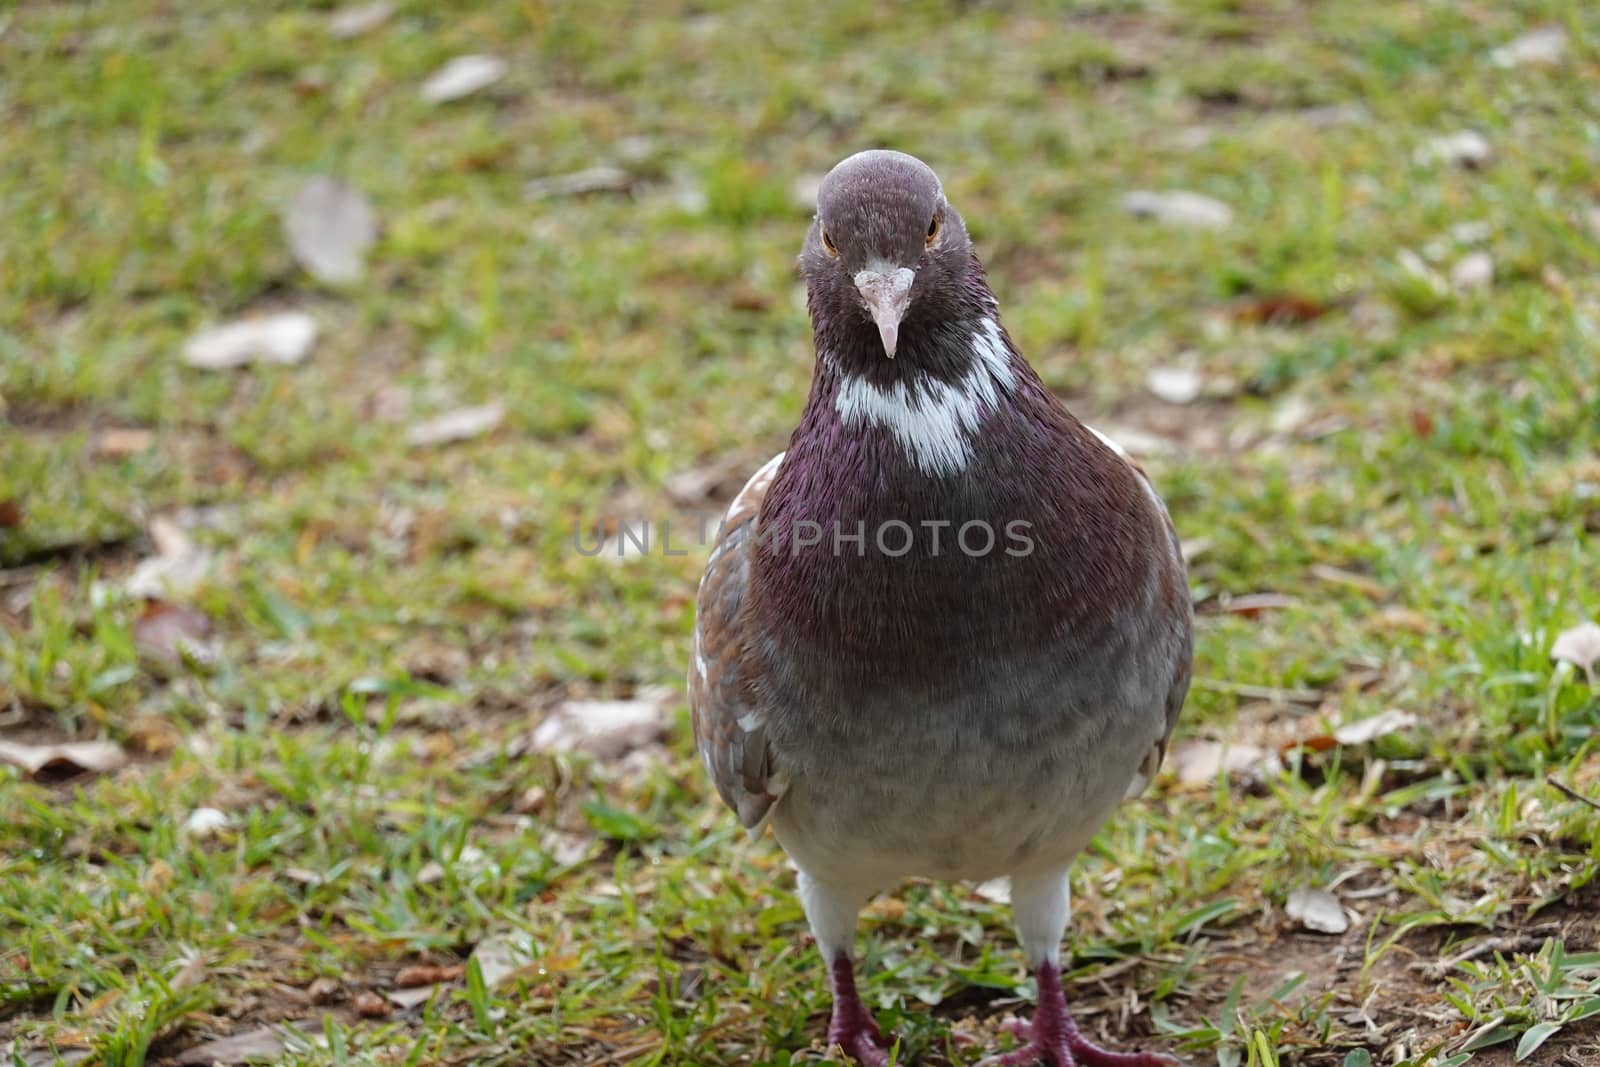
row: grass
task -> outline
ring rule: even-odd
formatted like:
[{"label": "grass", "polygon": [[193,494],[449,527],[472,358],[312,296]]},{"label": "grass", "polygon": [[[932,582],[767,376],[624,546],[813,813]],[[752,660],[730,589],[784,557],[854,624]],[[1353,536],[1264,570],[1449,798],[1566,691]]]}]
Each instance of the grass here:
[{"label": "grass", "polygon": [[[901,146],[935,163],[975,234],[1015,338],[1049,382],[1094,423],[1165,444],[1146,460],[1190,546],[1200,624],[1196,683],[1180,736],[1286,748],[1284,770],[1188,786],[1172,774],[1112,821],[1077,868],[1071,995],[1089,1031],[1227,1065],[1600,1063],[1600,818],[1546,780],[1600,794],[1600,691],[1547,656],[1557,632],[1600,615],[1600,237],[1595,227],[1600,18],[1576,3],[1114,2],[1089,5],[739,5],[399,4],[382,28],[337,41],[323,5],[119,2],[0,9],[0,496],[0,734],[17,740],[107,737],[134,757],[125,770],[52,785],[0,766],[0,1046],[16,1062],[158,1063],[205,1039],[282,1025],[283,1063],[781,1064],[819,1058],[827,992],[780,852],[744,841],[696,766],[679,692],[659,761],[588,761],[513,744],[564,698],[627,698],[681,681],[701,551],[609,562],[573,552],[571,525],[620,514],[683,524],[727,499],[675,500],[668,479],[724,462],[742,475],[781,447],[802,405],[812,358],[792,265],[806,219],[789,186],[865,144]],[[962,886],[915,883],[874,905],[863,924],[867,996],[919,1063],[972,1063],[1030,991],[1003,906]],[[177,518],[215,563],[187,600],[216,626],[209,662],[156,663],[135,637],[142,604],[122,590],[155,515]],[[384,228],[361,285],[319,286],[288,255],[276,213],[305,175],[344,175],[370,195]],[[288,306],[315,314],[322,336],[306,364],[206,374],[179,361],[184,340],[209,322]],[[1129,188],[1190,188],[1234,207],[1226,230],[1184,230],[1127,216],[1118,198]],[[518,945],[522,971],[491,986],[479,958],[418,1007],[373,1002],[410,966],[461,966],[484,939]],[[510,413],[494,433],[441,450],[408,447],[406,425],[454,407],[501,399]],[[508,77],[477,97],[433,107],[416,90],[443,61],[469,51],[503,55]],[[619,161],[638,179],[631,194],[529,201],[526,180]],[[1332,885],[1355,916],[1345,935],[1308,934],[1284,913],[1290,891]],[[1487,54],[1528,29],[1553,23],[1569,35],[1559,64],[1501,69]],[[1442,277],[1471,249],[1492,253],[1493,286],[1457,294],[1404,267],[1408,248]],[[1319,747],[1331,727],[1396,707],[1420,724],[1360,746]],[[1151,368],[1193,364],[1210,394],[1182,408],[1155,402],[1142,387]],[[1463,128],[1482,132],[1495,154],[1475,169],[1429,160],[1424,145]],[[94,443],[107,427],[148,429],[150,447],[109,457]],[[1321,314],[1256,322],[1283,295]],[[215,835],[183,831],[200,807],[228,813]],[[1282,607],[1242,612],[1236,598],[1266,591]]]}]

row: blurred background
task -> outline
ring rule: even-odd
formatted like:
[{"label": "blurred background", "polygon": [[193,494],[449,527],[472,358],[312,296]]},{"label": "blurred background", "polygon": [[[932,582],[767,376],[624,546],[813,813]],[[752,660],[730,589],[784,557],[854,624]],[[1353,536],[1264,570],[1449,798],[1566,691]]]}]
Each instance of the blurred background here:
[{"label": "blurred background", "polygon": [[[1120,440],[1156,478],[1184,539],[1200,623],[1196,689],[1161,783],[1109,825],[1078,869],[1070,997],[1092,1035],[1221,1064],[1600,1064],[1599,590],[1594,537],[1600,526],[1600,15],[1578,1],[1134,0],[1047,4],[187,3],[22,1],[0,9],[0,1047],[14,1063],[785,1063],[821,1059],[828,996],[784,862],[771,841],[747,845],[695,764],[681,685],[703,548],[696,531],[786,439],[803,405],[814,353],[794,263],[822,172],[860,147],[893,146],[929,161],[968,222],[1017,345],[1078,414]],[[919,1063],[973,1063],[1031,994],[1000,888],[913,884],[869,910],[865,995]],[[652,527],[648,550],[616,535]]]}]

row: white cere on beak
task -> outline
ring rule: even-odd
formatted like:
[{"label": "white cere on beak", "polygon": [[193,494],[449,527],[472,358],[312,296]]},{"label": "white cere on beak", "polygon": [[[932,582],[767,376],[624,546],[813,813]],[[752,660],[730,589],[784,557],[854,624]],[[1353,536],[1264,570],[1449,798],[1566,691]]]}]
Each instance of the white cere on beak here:
[{"label": "white cere on beak", "polygon": [[896,351],[899,326],[908,307],[915,271],[880,260],[869,261],[867,268],[854,274],[853,280],[867,308],[879,330],[886,356],[892,359]]}]

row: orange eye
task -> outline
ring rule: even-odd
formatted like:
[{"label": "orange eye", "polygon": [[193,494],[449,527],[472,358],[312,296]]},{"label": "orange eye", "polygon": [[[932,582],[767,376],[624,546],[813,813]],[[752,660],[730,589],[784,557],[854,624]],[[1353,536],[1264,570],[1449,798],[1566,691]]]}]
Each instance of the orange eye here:
[{"label": "orange eye", "polygon": [[938,237],[941,227],[941,218],[936,214],[931,220],[926,235],[926,245],[931,247]]},{"label": "orange eye", "polygon": [[825,227],[821,227],[821,239],[827,254],[831,257],[836,258],[839,256],[839,252],[828,233]]}]

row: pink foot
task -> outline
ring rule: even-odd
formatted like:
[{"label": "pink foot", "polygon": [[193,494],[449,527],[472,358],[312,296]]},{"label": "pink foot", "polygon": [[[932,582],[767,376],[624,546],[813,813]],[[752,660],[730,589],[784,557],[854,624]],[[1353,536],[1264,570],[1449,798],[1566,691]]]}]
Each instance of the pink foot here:
[{"label": "pink foot", "polygon": [[1058,969],[1054,964],[1046,963],[1037,968],[1038,999],[1033,1023],[1011,1022],[1005,1028],[1027,1043],[1023,1048],[982,1060],[980,1067],[1163,1067],[1180,1067],[1180,1061],[1166,1054],[1142,1052],[1122,1053],[1106,1050],[1090,1042],[1079,1032],[1067,1009]]},{"label": "pink foot", "polygon": [[828,1044],[830,1048],[837,1046],[862,1067],[888,1067],[890,1060],[890,1047],[870,1013],[860,999],[854,980],[853,967],[848,955],[841,953],[832,961],[831,980],[833,995],[833,1010],[828,1032]]}]

